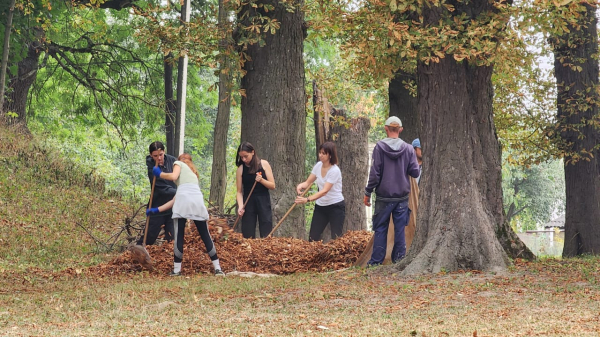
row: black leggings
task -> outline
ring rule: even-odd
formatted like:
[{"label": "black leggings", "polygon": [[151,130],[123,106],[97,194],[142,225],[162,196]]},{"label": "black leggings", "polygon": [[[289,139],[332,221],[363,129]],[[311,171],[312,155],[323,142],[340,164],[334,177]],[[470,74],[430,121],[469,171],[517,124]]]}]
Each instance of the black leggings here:
[{"label": "black leggings", "polygon": [[[174,262],[178,263],[182,262],[183,254],[183,249],[185,226],[187,219],[179,218],[177,222],[177,226],[175,226],[174,231],[175,242],[174,243]],[[217,260],[218,258],[215,246],[208,230],[208,227],[206,221],[193,220],[194,222],[203,242],[206,246],[207,252],[212,261]]]},{"label": "black leggings", "polygon": [[345,202],[342,201],[331,205],[323,206],[315,205],[309,235],[309,241],[317,241],[321,240],[321,236],[328,223],[330,224],[331,234],[331,240],[341,236],[342,234],[345,217]]},{"label": "black leggings", "polygon": [[[242,218],[242,233],[244,238],[255,238],[256,226],[257,219],[258,219],[259,227],[260,237],[264,238],[269,235],[273,227],[272,220],[272,215],[270,195],[266,194],[267,195],[252,195],[245,208],[245,212]],[[244,200],[246,200],[245,196]]]}]

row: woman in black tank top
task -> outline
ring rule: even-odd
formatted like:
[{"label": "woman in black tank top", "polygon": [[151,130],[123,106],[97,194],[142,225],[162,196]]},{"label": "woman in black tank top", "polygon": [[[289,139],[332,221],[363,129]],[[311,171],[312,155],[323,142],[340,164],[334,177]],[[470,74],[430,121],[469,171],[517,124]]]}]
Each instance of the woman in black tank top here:
[{"label": "woman in black tank top", "polygon": [[[242,217],[242,233],[244,238],[255,238],[256,224],[258,219],[259,226],[260,237],[265,237],[272,231],[272,216],[270,196],[269,191],[275,188],[275,184],[273,174],[270,165],[266,160],[262,160],[256,155],[254,147],[249,142],[243,142],[239,147],[237,152],[236,163],[238,167],[236,174],[237,193],[236,198],[238,206],[238,216]],[[254,185],[254,189],[249,199],[248,197]],[[246,207],[243,206],[246,201]]]}]

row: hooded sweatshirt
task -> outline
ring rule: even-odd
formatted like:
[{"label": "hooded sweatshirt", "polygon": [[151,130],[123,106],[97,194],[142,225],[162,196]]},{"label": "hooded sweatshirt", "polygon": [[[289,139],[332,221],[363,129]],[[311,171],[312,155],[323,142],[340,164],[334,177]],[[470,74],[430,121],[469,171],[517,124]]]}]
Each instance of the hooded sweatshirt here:
[{"label": "hooded sweatshirt", "polygon": [[[173,199],[176,193],[176,186],[175,182],[156,177],[154,191],[151,208],[160,206]],[[176,158],[165,153],[164,158],[164,164],[159,168],[164,172],[169,173],[173,173],[173,166]],[[154,178],[153,171],[155,163],[151,156],[149,154],[146,158],[146,162],[148,171],[148,175],[151,185]],[[163,216],[172,214],[172,209],[167,210],[150,216]]]},{"label": "hooded sweatshirt", "polygon": [[373,150],[372,159],[372,165],[370,171],[368,183],[365,189],[365,195],[370,197],[374,189],[377,196],[383,198],[405,198],[410,192],[410,185],[409,176],[416,178],[419,176],[420,172],[414,148],[399,138],[387,138],[378,142]]}]

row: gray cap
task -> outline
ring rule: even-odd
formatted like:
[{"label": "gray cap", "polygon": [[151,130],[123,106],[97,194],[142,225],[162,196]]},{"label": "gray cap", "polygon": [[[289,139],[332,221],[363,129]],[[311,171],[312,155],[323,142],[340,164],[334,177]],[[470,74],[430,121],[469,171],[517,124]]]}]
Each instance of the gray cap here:
[{"label": "gray cap", "polygon": [[402,123],[400,119],[399,118],[395,116],[391,116],[386,120],[385,125],[386,126],[398,127],[402,127]]}]

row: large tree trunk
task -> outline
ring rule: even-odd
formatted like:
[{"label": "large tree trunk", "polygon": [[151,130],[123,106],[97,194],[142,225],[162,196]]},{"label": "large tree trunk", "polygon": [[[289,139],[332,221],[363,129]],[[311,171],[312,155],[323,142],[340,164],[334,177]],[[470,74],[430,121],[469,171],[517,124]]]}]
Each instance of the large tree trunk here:
[{"label": "large tree trunk", "polygon": [[176,111],[176,103],[173,96],[173,65],[174,61],[172,53],[168,53],[164,58],[164,73],[163,77],[164,81],[165,99],[165,125],[166,147],[166,152],[171,155],[175,155],[175,134],[174,130]]},{"label": "large tree trunk", "polygon": [[597,91],[599,72],[597,57],[598,53],[596,7],[585,3],[585,11],[580,13],[578,28],[568,25],[570,33],[554,38],[555,72],[558,92],[557,103],[558,121],[557,128],[565,144],[565,169],[566,201],[564,258],[583,254],[600,254],[600,168],[599,151],[594,149],[600,142],[600,131],[598,126],[587,121],[597,120],[599,95]]},{"label": "large tree trunk", "polygon": [[[345,123],[332,123],[328,141],[333,141],[336,145],[338,156],[338,165],[342,173],[343,189],[343,194],[345,202],[345,219],[342,233],[352,230],[366,230],[366,213],[365,206],[363,202],[364,188],[367,182],[369,166],[368,157],[368,133],[370,126],[370,121],[366,118],[356,118],[348,119],[343,110],[334,110],[332,115],[338,117],[342,117]],[[327,225],[323,233],[322,238],[323,242],[328,242],[331,238],[331,232],[330,225]]]},{"label": "large tree trunk", "polygon": [[227,164],[226,160],[227,140],[230,116],[231,98],[231,73],[229,70],[231,63],[226,53],[227,47],[228,21],[227,16],[228,12],[225,7],[224,0],[219,0],[219,22],[221,38],[221,50],[219,80],[219,96],[218,109],[214,131],[213,144],[213,157],[211,178],[210,199],[212,205],[216,206],[223,211],[227,184]]},{"label": "large tree trunk", "polygon": [[[0,68],[0,109],[2,109],[4,102],[5,89],[6,79],[6,73],[8,61],[10,43],[10,37],[12,29],[12,21],[14,13],[15,0],[11,0],[9,7],[9,11],[7,16],[7,20],[5,26],[5,33],[3,45],[3,50]],[[0,115],[2,115],[4,111],[0,111]]]},{"label": "large tree trunk", "polygon": [[417,104],[418,106],[418,98],[411,94],[409,90],[403,82],[408,82],[414,79],[415,76],[402,71],[398,71],[393,79],[390,81],[388,91],[390,109],[389,116],[395,116],[399,117],[403,125],[403,130],[400,136],[405,142],[410,143],[415,139],[419,137],[419,124],[420,126]]},{"label": "large tree trunk", "polygon": [[[441,271],[470,270],[497,271],[506,269],[509,262],[507,253],[513,255],[520,253],[526,255],[529,251],[510,228],[504,218],[501,182],[501,154],[494,124],[492,107],[493,89],[491,80],[493,66],[482,66],[456,61],[451,54],[437,62],[433,61],[427,64],[420,60],[417,65],[418,109],[421,123],[420,137],[426,159],[424,163],[415,238],[407,256],[398,266],[404,275]],[[424,7],[423,15],[425,26],[435,26],[445,17],[466,15],[473,20],[480,20],[490,13],[497,11],[494,3],[486,0],[475,0],[468,3],[451,2],[455,10],[451,12],[445,7]]]},{"label": "large tree trunk", "polygon": [[[282,24],[274,35],[266,32],[263,48],[256,44],[248,46],[246,53],[251,59],[245,63],[244,68],[247,72],[240,83],[245,92],[246,96],[242,98],[242,141],[249,141],[256,147],[258,156],[269,161],[273,169],[276,185],[276,189],[271,192],[274,223],[277,223],[293,204],[296,196],[295,186],[306,178],[304,173],[305,149],[305,127],[306,123],[303,52],[303,14],[300,8],[302,4],[300,0],[294,12],[290,12],[277,0],[259,2],[273,5],[275,10],[261,13],[275,19]],[[303,207],[295,207],[275,233],[275,235],[305,238]],[[251,12],[260,9],[250,9]]]},{"label": "large tree trunk", "polygon": [[427,154],[428,159],[424,168],[416,235],[406,258],[400,265],[406,274],[461,270],[505,270],[508,264],[508,257],[496,236],[496,229],[503,221],[502,202],[500,150],[492,117],[492,88],[491,77],[493,68],[489,66],[478,67],[469,65],[465,62],[459,63],[452,58],[443,58],[440,62],[427,65],[420,63],[417,70],[419,83],[419,111],[422,123],[423,152]]}]

